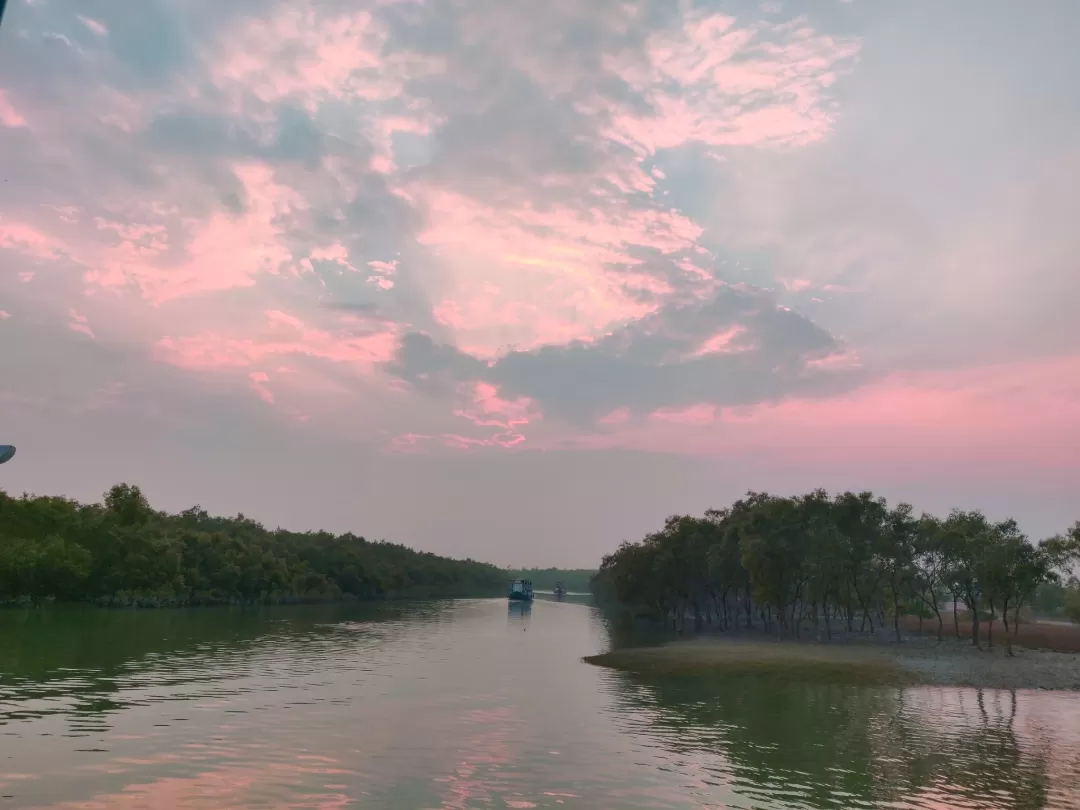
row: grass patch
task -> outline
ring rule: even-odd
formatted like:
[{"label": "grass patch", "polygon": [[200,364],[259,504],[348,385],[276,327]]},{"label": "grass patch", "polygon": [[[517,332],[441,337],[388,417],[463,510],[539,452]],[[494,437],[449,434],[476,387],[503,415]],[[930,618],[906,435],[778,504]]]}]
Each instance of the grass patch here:
[{"label": "grass patch", "polygon": [[618,670],[651,675],[716,675],[728,677],[764,677],[774,679],[865,685],[903,685],[923,682],[919,675],[890,660],[835,648],[820,648],[784,643],[734,643],[719,641],[675,642],[664,646],[618,650],[584,658],[586,663]]}]

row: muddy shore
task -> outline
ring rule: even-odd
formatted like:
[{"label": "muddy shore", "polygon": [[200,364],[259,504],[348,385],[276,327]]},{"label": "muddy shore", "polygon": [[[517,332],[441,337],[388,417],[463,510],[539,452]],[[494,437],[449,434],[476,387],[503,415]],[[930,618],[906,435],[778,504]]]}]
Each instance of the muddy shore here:
[{"label": "muddy shore", "polygon": [[923,684],[1005,689],[1080,690],[1080,654],[1017,647],[1010,658],[1003,647],[979,650],[968,641],[948,637],[939,643],[934,637],[912,635],[899,642],[829,644],[731,636],[707,636],[649,647],[626,648],[583,659],[588,663],[620,670],[662,674],[706,673],[811,679],[868,684]]}]

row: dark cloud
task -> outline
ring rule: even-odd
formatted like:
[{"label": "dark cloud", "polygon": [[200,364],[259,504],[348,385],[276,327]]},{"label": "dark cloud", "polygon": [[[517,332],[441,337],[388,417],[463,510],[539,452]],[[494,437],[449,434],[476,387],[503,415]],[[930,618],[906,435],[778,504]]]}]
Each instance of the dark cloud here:
[{"label": "dark cloud", "polygon": [[585,4],[567,0],[544,4],[485,0],[476,4],[432,3],[420,20],[390,19],[397,43],[446,62],[444,71],[408,82],[408,95],[423,100],[434,114],[445,121],[435,135],[432,157],[411,176],[453,188],[494,204],[519,200],[524,193],[538,207],[580,199],[596,205],[594,192],[606,176],[634,161],[628,148],[596,136],[616,109],[648,110],[648,103],[605,63],[605,56],[635,54],[644,62],[648,35],[674,15],[672,4],[647,0],[603,0]]},{"label": "dark cloud", "polygon": [[490,371],[489,366],[480,360],[447,345],[437,344],[428,334],[410,333],[403,336],[396,359],[387,367],[390,372],[409,382],[417,389],[432,394],[446,393],[457,382],[485,378]]},{"label": "dark cloud", "polygon": [[[777,400],[794,395],[827,395],[865,382],[866,373],[855,369],[826,369],[813,363],[843,351],[839,342],[804,316],[776,304],[772,295],[762,290],[724,286],[709,301],[669,305],[594,342],[574,342],[527,351],[512,351],[488,364],[451,346],[436,344],[428,335],[407,334],[389,371],[424,391],[440,392],[453,381],[482,380],[498,385],[503,396],[528,397],[538,401],[545,414],[585,425],[621,407],[641,416],[660,408],[679,408],[703,402],[732,407]],[[711,337],[735,330],[728,352],[696,354]]]}]

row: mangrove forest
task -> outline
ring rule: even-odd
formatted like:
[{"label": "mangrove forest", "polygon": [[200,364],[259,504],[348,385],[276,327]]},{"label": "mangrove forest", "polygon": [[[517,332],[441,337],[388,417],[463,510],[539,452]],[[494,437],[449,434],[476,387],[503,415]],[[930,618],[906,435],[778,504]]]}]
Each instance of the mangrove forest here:
[{"label": "mangrove forest", "polygon": [[322,531],[300,533],[267,528],[242,514],[229,518],[212,516],[198,506],[174,515],[152,509],[139,487],[120,483],[109,490],[101,504],[86,505],[63,497],[31,496],[12,497],[0,491],[0,603],[88,602],[106,606],[149,606],[272,603],[408,597],[475,597],[503,595],[507,573],[496,566],[471,560],[456,560],[346,533],[338,535]]},{"label": "mangrove forest", "polygon": [[948,625],[959,637],[962,612],[975,645],[986,634],[993,645],[993,625],[1000,620],[1010,653],[1012,636],[1038,594],[1051,586],[1070,610],[1080,592],[1070,574],[1080,555],[1080,521],[1065,534],[1033,543],[1023,534],[1014,520],[992,521],[978,511],[954,511],[944,518],[915,513],[908,503],[892,507],[871,492],[830,494],[820,490],[791,498],[751,492],[727,508],[707,511],[703,517],[671,516],[662,528],[637,542],[626,542],[605,558],[591,584],[596,597],[669,622],[680,632],[689,619],[695,629],[752,630],[831,639],[836,633],[893,633],[901,639],[901,617],[908,616],[935,623],[939,640]]}]

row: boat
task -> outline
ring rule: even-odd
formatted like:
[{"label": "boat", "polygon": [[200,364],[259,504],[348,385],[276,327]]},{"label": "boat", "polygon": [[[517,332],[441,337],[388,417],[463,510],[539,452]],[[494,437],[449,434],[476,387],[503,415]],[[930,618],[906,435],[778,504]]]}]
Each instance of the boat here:
[{"label": "boat", "polygon": [[567,595],[567,591],[563,583],[561,581],[556,583],[553,591],[556,599],[561,600]]},{"label": "boat", "polygon": [[529,602],[533,600],[533,588],[531,580],[521,579],[516,579],[511,581],[509,588],[508,599],[511,601],[520,601]]}]

